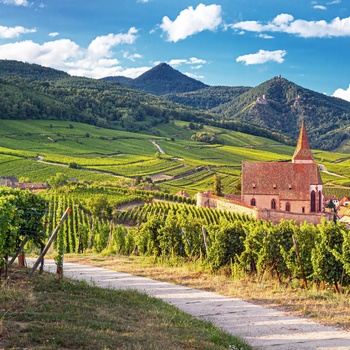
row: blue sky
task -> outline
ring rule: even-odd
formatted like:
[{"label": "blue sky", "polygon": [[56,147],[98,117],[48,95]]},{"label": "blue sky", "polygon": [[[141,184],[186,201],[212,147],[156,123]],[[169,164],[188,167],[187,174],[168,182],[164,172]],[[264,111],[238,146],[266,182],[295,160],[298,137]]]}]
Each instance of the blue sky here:
[{"label": "blue sky", "polygon": [[285,0],[189,0],[0,0],[0,59],[15,59],[63,70],[70,74],[95,78],[114,75],[122,75],[134,78],[161,62],[166,62],[176,69],[209,85],[246,86],[255,86],[275,76],[280,75],[306,88],[350,100],[350,0],[289,1]]}]

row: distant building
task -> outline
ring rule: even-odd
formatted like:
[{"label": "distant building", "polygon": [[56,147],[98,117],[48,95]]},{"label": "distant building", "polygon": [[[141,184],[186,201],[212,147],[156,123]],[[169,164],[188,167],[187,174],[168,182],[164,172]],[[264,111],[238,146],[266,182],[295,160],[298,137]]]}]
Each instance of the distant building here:
[{"label": "distant building", "polygon": [[177,193],[175,194],[180,197],[180,196],[182,197],[191,198],[191,197],[186,191],[182,190],[181,190]]},{"label": "distant building", "polygon": [[241,199],[244,204],[259,208],[298,213],[315,213],[324,211],[323,186],[318,166],[314,161],[311,151],[304,123],[303,122],[301,129],[296,149],[291,162],[242,162],[242,190]]},{"label": "distant building", "polygon": [[324,217],[329,221],[333,220],[334,213],[324,211],[324,203],[323,186],[318,166],[314,161],[311,151],[304,123],[303,122],[296,148],[291,162],[242,162],[242,191],[240,199],[214,196],[210,191],[197,193],[197,206],[221,209],[247,215],[253,218],[267,220],[277,223],[282,219],[289,220],[294,220],[299,224],[305,221],[318,225]]},{"label": "distant building", "polygon": [[0,179],[0,186],[6,186],[12,188],[18,188],[22,190],[29,190],[33,192],[39,192],[46,189],[50,188],[50,186],[46,183],[33,183],[27,182],[23,183],[18,181],[17,177],[11,176],[5,176],[1,178]]}]

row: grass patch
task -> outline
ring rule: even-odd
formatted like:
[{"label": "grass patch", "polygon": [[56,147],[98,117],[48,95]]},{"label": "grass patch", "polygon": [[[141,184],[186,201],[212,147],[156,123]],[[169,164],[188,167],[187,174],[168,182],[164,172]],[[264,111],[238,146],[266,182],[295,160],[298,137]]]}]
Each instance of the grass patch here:
[{"label": "grass patch", "polygon": [[53,274],[35,275],[32,279],[28,279],[28,270],[13,268],[11,272],[11,279],[7,285],[1,287],[0,298],[0,348],[71,349],[227,349],[231,346],[235,346],[240,349],[247,350],[251,348],[239,339],[219,330],[209,323],[200,321],[184,313],[178,309],[159,300],[134,291],[116,291],[90,286],[85,282],[64,279],[59,283]]}]

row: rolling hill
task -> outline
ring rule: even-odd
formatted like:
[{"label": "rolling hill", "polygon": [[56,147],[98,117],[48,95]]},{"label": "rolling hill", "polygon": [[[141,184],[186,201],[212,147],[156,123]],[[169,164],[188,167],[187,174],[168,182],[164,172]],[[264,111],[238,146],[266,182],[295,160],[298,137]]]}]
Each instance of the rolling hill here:
[{"label": "rolling hill", "polygon": [[[211,123],[218,126],[229,127],[245,132],[257,134],[256,128],[263,130],[268,130],[272,133],[283,135],[286,143],[289,138],[293,142],[297,138],[301,121],[305,120],[308,130],[312,137],[311,145],[316,148],[328,150],[336,149],[344,142],[350,139],[350,102],[318,93],[300,86],[281,77],[275,77],[253,88],[249,87],[207,86],[200,82],[192,86],[194,81],[166,64],[162,64],[153,68],[136,79],[131,80],[121,77],[107,78],[132,87],[136,89],[154,93],[167,100],[193,108],[207,111],[214,117]],[[243,124],[243,130],[238,128]],[[249,125],[255,130],[250,130]]]},{"label": "rolling hill", "polygon": [[172,93],[178,93],[194,91],[208,87],[204,83],[189,77],[174,69],[166,63],[161,63],[141,75],[135,79],[132,79],[124,77],[107,77],[102,79],[109,82],[115,82],[143,92],[158,95],[162,95]]},{"label": "rolling hill", "polygon": [[300,128],[301,121],[305,120],[311,140],[312,147],[321,149],[330,150],[337,148],[343,141],[349,139],[350,135],[350,102],[337,98],[328,96],[306,89],[280,77],[275,77],[243,93],[229,101],[210,110],[210,111],[218,114],[225,120],[238,120],[247,123],[256,125],[296,138]]},{"label": "rolling hill", "polygon": [[[202,123],[259,136],[267,137],[277,141],[293,145],[298,135],[301,120],[305,120],[313,148],[328,150],[336,149],[350,140],[350,102],[328,96],[306,89],[280,77],[273,78],[253,88],[247,87],[209,87],[202,83],[188,77],[166,64],[160,64],[136,79],[120,78],[118,84],[109,82],[112,78],[101,80],[70,76],[66,73],[32,64],[7,60],[0,60],[0,119],[44,119],[77,121],[108,128],[137,132],[154,132],[154,127],[175,119],[196,123]],[[152,91],[160,96],[140,91],[140,89]],[[123,84],[133,84],[132,88]]]}]

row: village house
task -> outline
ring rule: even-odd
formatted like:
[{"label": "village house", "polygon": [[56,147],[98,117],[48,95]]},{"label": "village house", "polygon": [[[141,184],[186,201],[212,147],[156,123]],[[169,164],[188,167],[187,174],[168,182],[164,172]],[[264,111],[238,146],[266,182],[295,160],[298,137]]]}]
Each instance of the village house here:
[{"label": "village house", "polygon": [[1,178],[0,179],[0,186],[6,186],[12,188],[18,188],[22,190],[29,190],[32,192],[36,193],[44,190],[50,188],[50,186],[46,183],[37,183],[23,182],[23,183],[18,181],[17,177],[13,176],[5,176]]}]

